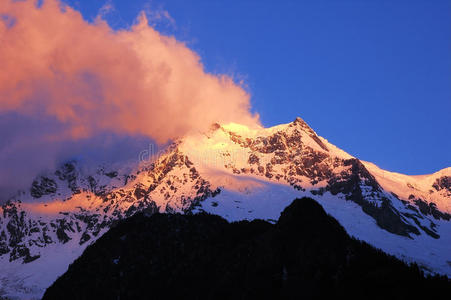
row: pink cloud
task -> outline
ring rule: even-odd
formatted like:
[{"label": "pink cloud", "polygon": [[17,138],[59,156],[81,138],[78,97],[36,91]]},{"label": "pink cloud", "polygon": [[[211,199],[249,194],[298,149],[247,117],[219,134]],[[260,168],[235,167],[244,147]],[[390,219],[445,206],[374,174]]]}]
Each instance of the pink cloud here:
[{"label": "pink cloud", "polygon": [[0,55],[2,63],[0,70],[0,112],[13,111],[32,115],[38,112],[56,118],[71,130],[62,134],[74,138],[85,137],[102,130],[121,133],[149,135],[161,143],[194,130],[203,130],[214,122],[238,122],[248,124],[258,124],[258,117],[250,113],[249,95],[227,75],[218,76],[206,73],[198,55],[174,38],[162,35],[147,24],[145,13],[140,15],[135,25],[129,30],[114,31],[100,18],[93,24],[84,21],[80,13],[56,0],[46,0],[39,9],[33,1],[5,1],[0,5],[0,13],[15,20],[14,25],[9,27],[5,22],[0,22]]}]

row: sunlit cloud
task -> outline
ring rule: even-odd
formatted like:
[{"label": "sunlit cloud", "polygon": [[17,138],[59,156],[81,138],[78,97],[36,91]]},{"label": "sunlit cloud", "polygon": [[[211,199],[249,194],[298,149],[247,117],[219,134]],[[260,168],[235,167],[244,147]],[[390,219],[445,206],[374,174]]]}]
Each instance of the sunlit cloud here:
[{"label": "sunlit cloud", "polygon": [[[2,0],[0,6],[0,118],[14,113],[17,119],[30,119],[39,129],[40,119],[44,125],[41,130],[34,128],[32,140],[48,148],[54,143],[87,139],[106,132],[123,135],[147,136],[160,143],[194,132],[206,130],[213,122],[226,123],[235,122],[258,127],[258,115],[250,113],[249,94],[229,76],[208,74],[204,69],[199,56],[183,43],[170,36],[162,35],[148,24],[146,13],[142,12],[131,29],[113,30],[102,17],[114,8],[109,4],[100,10],[99,17],[92,23],[85,21],[79,12],[57,0],[46,0],[38,7],[36,1],[22,1]],[[0,146],[0,162],[8,160],[12,152],[7,149],[13,144],[18,146],[27,135],[19,130],[9,143]],[[1,125],[0,136],[4,135],[14,123]],[[157,16],[173,21],[169,15],[158,12]],[[14,153],[20,156],[23,151],[15,148]],[[3,166],[0,173],[9,172]],[[51,129],[46,128],[51,123]]]}]

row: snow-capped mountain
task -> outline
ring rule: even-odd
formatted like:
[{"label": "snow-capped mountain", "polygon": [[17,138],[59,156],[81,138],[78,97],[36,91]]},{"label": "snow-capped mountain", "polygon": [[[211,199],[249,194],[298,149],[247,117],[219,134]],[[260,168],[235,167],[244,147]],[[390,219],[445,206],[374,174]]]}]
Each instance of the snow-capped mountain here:
[{"label": "snow-capped mountain", "polygon": [[294,122],[269,128],[250,128],[237,124],[213,125],[208,132],[189,135],[175,142],[160,156],[152,162],[142,162],[138,165],[114,169],[102,167],[93,173],[84,171],[76,162],[67,162],[54,172],[36,178],[29,190],[20,193],[0,208],[0,296],[24,298],[39,298],[47,288],[87,246],[98,238],[119,220],[130,216],[138,211],[194,213],[204,211],[220,215],[229,220],[256,219],[277,220],[281,211],[295,198],[309,196],[318,201],[328,213],[337,219],[350,234],[408,262],[415,261],[427,272],[451,275],[451,167],[430,175],[411,176],[385,171],[370,163],[361,161],[339,149],[317,134],[301,119],[297,118]]}]

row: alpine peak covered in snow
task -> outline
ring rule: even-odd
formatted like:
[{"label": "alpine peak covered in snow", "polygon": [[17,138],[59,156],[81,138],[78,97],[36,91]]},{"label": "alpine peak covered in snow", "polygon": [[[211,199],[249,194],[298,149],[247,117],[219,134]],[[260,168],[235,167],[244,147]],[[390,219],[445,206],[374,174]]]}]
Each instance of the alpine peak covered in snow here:
[{"label": "alpine peak covered in snow", "polygon": [[86,172],[75,162],[67,162],[54,172],[37,177],[28,191],[23,191],[0,208],[0,295],[39,298],[47,288],[87,246],[99,237],[118,221],[139,212],[194,213],[204,211],[219,215],[231,221],[258,218],[270,221],[277,220],[281,212],[293,199],[308,196],[320,203],[328,213],[337,219],[350,234],[408,262],[416,262],[427,272],[451,275],[451,167],[430,175],[411,176],[385,171],[371,163],[361,161],[333,145],[321,137],[300,118],[296,118],[293,122],[269,128],[251,128],[238,124],[213,124],[208,132],[192,134],[174,142],[163,154],[151,161],[146,161],[116,169],[101,167],[94,172]]}]

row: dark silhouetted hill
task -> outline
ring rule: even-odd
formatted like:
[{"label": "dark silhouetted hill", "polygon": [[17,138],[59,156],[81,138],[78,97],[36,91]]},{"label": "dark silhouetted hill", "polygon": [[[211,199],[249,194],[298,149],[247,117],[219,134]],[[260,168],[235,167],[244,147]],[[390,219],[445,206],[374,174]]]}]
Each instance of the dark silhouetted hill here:
[{"label": "dark silhouetted hill", "polygon": [[203,214],[191,215],[169,214],[156,214],[149,216],[138,214],[120,223],[91,245],[46,292],[43,299],[325,299],[416,299],[423,295],[430,297],[451,297],[451,284],[446,277],[425,277],[416,265],[408,266],[399,260],[349,236],[338,222],[326,213],[318,203],[309,198],[297,199],[284,210],[276,225],[260,220],[230,223],[218,216]]}]

